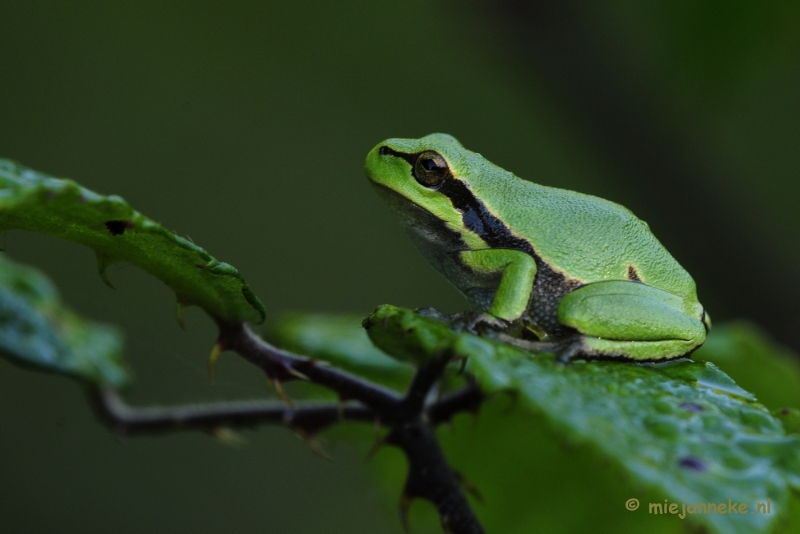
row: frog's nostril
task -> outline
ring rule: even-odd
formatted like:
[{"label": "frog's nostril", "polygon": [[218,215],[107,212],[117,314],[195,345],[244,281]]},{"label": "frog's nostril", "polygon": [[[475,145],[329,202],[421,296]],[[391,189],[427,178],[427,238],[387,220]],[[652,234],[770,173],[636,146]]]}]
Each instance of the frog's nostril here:
[{"label": "frog's nostril", "polygon": [[389,147],[385,146],[381,146],[379,149],[379,155],[385,155],[390,154],[390,150]]}]

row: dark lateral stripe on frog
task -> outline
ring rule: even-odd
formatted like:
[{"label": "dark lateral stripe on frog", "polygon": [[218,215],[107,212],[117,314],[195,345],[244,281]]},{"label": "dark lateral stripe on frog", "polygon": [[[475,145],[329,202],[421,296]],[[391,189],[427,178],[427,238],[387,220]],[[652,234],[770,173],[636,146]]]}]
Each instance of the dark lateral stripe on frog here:
[{"label": "dark lateral stripe on frog", "polygon": [[[560,324],[557,319],[557,309],[560,301],[566,293],[583,285],[579,280],[569,279],[562,273],[556,271],[543,261],[528,241],[513,235],[510,229],[497,218],[472,192],[464,182],[454,177],[450,172],[438,190],[450,199],[454,207],[461,212],[464,225],[483,239],[490,247],[519,250],[532,256],[537,264],[537,271],[531,299],[537,304],[527,315],[532,322],[557,337],[565,333],[568,329]],[[412,173],[418,154],[410,154],[396,151],[387,146],[380,148],[382,154],[389,154],[403,159],[411,165]]]},{"label": "dark lateral stripe on frog", "polygon": [[[508,248],[523,251],[534,257],[537,256],[529,242],[513,235],[509,228],[498,219],[480,200],[475,197],[464,182],[454,177],[450,172],[438,190],[450,199],[454,207],[461,212],[464,225],[471,231],[478,235],[489,245],[494,248]],[[410,154],[397,151],[387,146],[382,146],[381,154],[387,154],[404,159],[413,169],[419,154]]]},{"label": "dark lateral stripe on frog", "polygon": [[386,154],[401,158],[408,162],[412,169],[413,169],[417,158],[419,154],[412,154],[400,152],[393,149],[385,145],[380,147],[379,152],[382,156]]},{"label": "dark lateral stripe on frog", "polygon": [[470,230],[481,237],[485,242],[493,248],[507,248],[519,250],[536,257],[536,255],[531,245],[528,241],[513,235],[509,228],[488,209],[483,202],[476,198],[466,184],[450,174],[438,190],[450,199],[454,207],[461,212],[464,225]]}]

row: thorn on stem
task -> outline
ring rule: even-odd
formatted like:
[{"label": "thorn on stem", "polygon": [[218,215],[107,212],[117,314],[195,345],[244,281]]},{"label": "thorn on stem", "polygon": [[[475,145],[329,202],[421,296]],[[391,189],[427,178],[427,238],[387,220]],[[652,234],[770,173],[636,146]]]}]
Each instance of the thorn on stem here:
[{"label": "thorn on stem", "polygon": [[309,449],[316,455],[324,459],[332,461],[331,457],[324,449],[314,434],[306,431],[301,427],[297,426],[293,426],[292,428],[296,435],[305,442]]},{"label": "thorn on stem", "polygon": [[371,459],[375,455],[379,449],[387,443],[387,438],[380,435],[382,428],[380,418],[375,418],[374,423],[374,429],[375,441],[368,451],[366,455],[367,459]]},{"label": "thorn on stem", "polygon": [[184,311],[188,306],[192,305],[192,302],[184,297],[176,293],[176,317],[179,327],[184,331],[186,331],[186,327],[183,318]]},{"label": "thorn on stem", "polygon": [[96,252],[96,258],[97,262],[98,272],[101,278],[105,285],[112,289],[116,289],[114,285],[110,281],[108,277],[107,270],[109,266],[113,263],[110,259],[109,255],[105,253],[101,252]]},{"label": "thorn on stem", "polygon": [[332,461],[332,457],[327,453],[316,438],[312,438],[305,440],[309,448],[313,453],[322,458],[327,460]]},{"label": "thorn on stem", "polygon": [[98,272],[101,278],[101,279],[105,285],[112,289],[116,290],[116,287],[111,283],[109,278],[108,277],[107,270],[102,270]]},{"label": "thorn on stem", "polygon": [[377,452],[380,448],[386,444],[386,438],[378,438],[373,444],[368,451],[366,455],[367,459],[371,459]]},{"label": "thorn on stem", "polygon": [[176,318],[179,326],[185,333],[186,327],[183,318],[183,314],[185,309],[185,305],[179,300],[176,305]]},{"label": "thorn on stem", "polygon": [[289,374],[302,380],[309,381],[309,377],[304,374],[296,370],[292,367],[291,366],[287,366],[285,371]]},{"label": "thorn on stem", "polygon": [[238,433],[227,427],[221,426],[216,426],[209,431],[211,435],[222,444],[234,447],[240,447],[246,445],[246,440]]},{"label": "thorn on stem", "polygon": [[409,532],[408,521],[408,513],[412,500],[411,496],[404,492],[401,498],[399,505],[399,512],[401,524],[405,532],[407,533]]},{"label": "thorn on stem", "polygon": [[284,401],[290,408],[295,408],[295,405],[285,392],[282,386],[282,382],[278,377],[273,378],[269,376],[267,378],[267,384],[273,389],[280,399]]},{"label": "thorn on stem", "polygon": [[223,351],[224,347],[220,341],[216,342],[209,356],[208,365],[208,372],[209,378],[212,383],[214,382],[214,371],[215,365],[220,355]]},{"label": "thorn on stem", "polygon": [[482,495],[474,484],[467,480],[460,472],[456,471],[454,473],[462,489],[468,494],[473,496],[476,500],[482,504],[485,504],[485,501]]}]

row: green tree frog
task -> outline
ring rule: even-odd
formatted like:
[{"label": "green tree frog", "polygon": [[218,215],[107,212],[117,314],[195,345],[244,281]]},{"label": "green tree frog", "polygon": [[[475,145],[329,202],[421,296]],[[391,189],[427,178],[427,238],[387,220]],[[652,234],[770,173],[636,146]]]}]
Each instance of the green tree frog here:
[{"label": "green tree frog", "polygon": [[418,248],[432,265],[462,292],[493,330],[521,325],[525,334],[560,347],[562,358],[606,358],[656,362],[686,356],[704,342],[711,321],[699,302],[694,281],[651,232],[647,224],[620,205],[593,196],[539,185],[522,179],[464,148],[453,136],[437,133],[418,139],[388,139],[369,151],[365,166],[367,177],[389,204]]}]

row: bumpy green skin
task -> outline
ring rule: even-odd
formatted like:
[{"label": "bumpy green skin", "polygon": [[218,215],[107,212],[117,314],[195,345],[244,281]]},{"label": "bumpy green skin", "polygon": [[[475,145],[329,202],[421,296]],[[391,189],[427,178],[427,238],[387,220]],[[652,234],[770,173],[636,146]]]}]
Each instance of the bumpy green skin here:
[{"label": "bumpy green skin", "polygon": [[[412,239],[435,268],[448,278],[478,309],[510,322],[521,321],[544,340],[579,339],[581,356],[650,360],[662,360],[684,356],[702,344],[711,323],[697,298],[694,281],[652,234],[646,224],[621,205],[592,196],[543,186],[520,179],[465,148],[449,134],[434,134],[418,139],[389,139],[379,144],[368,154],[365,166],[367,176],[396,213]],[[432,152],[444,159],[446,178],[432,186],[419,181],[421,158],[430,160]]]}]

